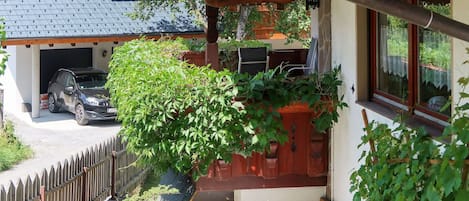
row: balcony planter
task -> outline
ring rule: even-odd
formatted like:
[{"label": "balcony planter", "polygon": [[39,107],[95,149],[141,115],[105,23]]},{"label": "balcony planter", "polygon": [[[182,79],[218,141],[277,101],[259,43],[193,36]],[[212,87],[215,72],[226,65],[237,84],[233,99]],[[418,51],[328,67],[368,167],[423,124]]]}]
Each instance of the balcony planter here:
[{"label": "balcony planter", "polygon": [[[117,49],[111,63],[109,78],[107,84],[110,90],[113,103],[118,109],[119,118],[122,122],[122,134],[128,145],[129,149],[133,150],[144,163],[163,168],[172,168],[183,173],[191,173],[195,181],[203,174],[213,178],[228,178],[241,175],[262,177],[266,173],[263,169],[265,157],[261,154],[270,149],[270,141],[276,141],[280,143],[278,150],[278,177],[301,174],[307,176],[306,160],[311,134],[315,131],[310,122],[314,119],[315,127],[325,130],[337,121],[338,109],[344,106],[337,92],[342,83],[339,79],[339,71],[337,67],[331,73],[315,74],[300,78],[291,78],[277,69],[251,76],[227,71],[216,71],[205,67],[197,68],[186,68],[188,64],[177,58],[182,54],[178,45],[172,44],[179,41],[146,41],[142,39],[130,42]],[[310,106],[322,107],[325,103],[321,96],[331,97],[334,107],[331,113],[322,110],[317,118],[306,112],[281,114],[290,116],[297,115],[303,120],[287,117],[281,118],[277,109],[294,102],[303,102]],[[275,169],[275,162],[266,162],[266,167]],[[299,165],[288,162],[294,158]],[[239,154],[243,157],[232,157],[232,154]],[[159,55],[151,58],[147,55]],[[234,163],[229,167],[228,162]]]},{"label": "balcony planter", "polygon": [[198,66],[202,66],[206,65],[205,56],[205,51],[198,52],[196,51],[187,51],[181,53],[181,59],[185,61],[190,64],[193,64]]}]

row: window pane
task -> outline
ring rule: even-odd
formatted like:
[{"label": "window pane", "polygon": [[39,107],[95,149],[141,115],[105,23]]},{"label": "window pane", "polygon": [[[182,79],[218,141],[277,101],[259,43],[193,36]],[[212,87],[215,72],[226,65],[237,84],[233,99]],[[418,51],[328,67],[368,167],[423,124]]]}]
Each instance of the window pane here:
[{"label": "window pane", "polygon": [[383,14],[379,14],[378,21],[378,48],[379,56],[378,54],[377,83],[377,89],[394,96],[403,100],[407,99],[408,83],[408,38],[407,23],[403,20],[392,16],[388,16]]},{"label": "window pane", "polygon": [[[422,28],[419,28],[419,89],[418,104],[419,104],[433,111],[441,113],[450,116],[450,107],[444,111],[441,111],[443,105],[445,105],[451,94],[451,79],[450,66],[451,54],[450,37],[441,33]],[[450,17],[450,1],[432,0],[420,1],[420,5],[435,12]]]}]

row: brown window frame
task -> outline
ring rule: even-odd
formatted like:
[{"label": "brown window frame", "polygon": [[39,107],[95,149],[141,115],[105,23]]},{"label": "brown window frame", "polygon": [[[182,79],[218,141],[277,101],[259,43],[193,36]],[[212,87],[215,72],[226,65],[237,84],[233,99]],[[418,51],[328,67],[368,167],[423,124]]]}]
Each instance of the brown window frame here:
[{"label": "brown window frame", "polygon": [[[378,26],[378,20],[379,12],[368,10],[369,24],[369,54],[370,76],[370,84],[371,88],[370,93],[371,101],[383,106],[395,110],[399,110],[411,114],[411,117],[417,119],[422,122],[429,124],[441,129],[447,124],[443,123],[448,121],[449,116],[433,111],[418,103],[418,90],[419,80],[418,78],[419,74],[418,70],[419,64],[419,45],[418,34],[419,28],[417,25],[409,23],[407,27],[408,33],[408,93],[407,99],[403,100],[388,93],[379,90],[377,84],[378,78],[377,73],[379,53]],[[409,0],[410,3],[417,3],[417,0]]]}]

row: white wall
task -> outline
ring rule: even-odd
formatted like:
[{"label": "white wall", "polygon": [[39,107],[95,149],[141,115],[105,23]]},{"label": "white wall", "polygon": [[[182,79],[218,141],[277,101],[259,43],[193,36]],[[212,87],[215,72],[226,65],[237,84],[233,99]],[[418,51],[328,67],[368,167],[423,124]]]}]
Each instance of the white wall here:
[{"label": "white wall", "polygon": [[319,198],[325,195],[325,187],[299,187],[297,188],[281,188],[261,189],[239,190],[234,190],[234,201],[306,201],[319,200]]},{"label": "white wall", "polygon": [[20,103],[19,90],[17,86],[16,85],[17,72],[16,68],[17,58],[16,51],[17,47],[13,46],[8,46],[6,50],[9,55],[9,57],[8,61],[6,65],[5,73],[2,77],[1,82],[3,84],[4,92],[4,109],[6,112],[14,110],[19,110],[20,108]]},{"label": "white wall", "polygon": [[[464,61],[469,60],[469,54],[467,54],[465,48],[469,48],[469,43],[458,39],[453,39],[453,63],[452,63],[454,67],[452,73],[453,83],[452,81],[454,91],[452,91],[454,100],[458,99],[459,95],[456,91],[460,91],[460,87],[458,86],[457,81],[460,77],[469,77],[469,64],[463,64]],[[465,0],[453,0],[453,18],[459,21],[464,23],[469,24],[469,12],[467,12],[467,8],[469,8],[469,1]]]},{"label": "white wall", "polygon": [[17,46],[16,53],[17,57],[16,58],[16,84],[18,88],[19,92],[19,103],[31,103],[32,95],[32,48],[27,48],[24,46]]},{"label": "white wall", "polygon": [[[352,193],[349,192],[350,182],[350,175],[354,168],[359,167],[358,160],[362,150],[356,150],[361,137],[365,132],[361,129],[364,127],[361,115],[362,106],[356,103],[358,100],[358,91],[367,93],[369,87],[365,84],[360,84],[363,80],[358,81],[356,77],[363,77],[361,73],[367,73],[366,69],[367,65],[357,65],[359,56],[359,51],[368,51],[357,47],[360,43],[365,41],[358,41],[357,28],[368,22],[361,20],[357,20],[357,6],[349,1],[343,0],[331,1],[332,5],[332,61],[333,65],[342,64],[342,78],[344,81],[342,92],[345,96],[345,101],[349,104],[348,108],[341,112],[339,123],[335,125],[332,131],[332,157],[331,161],[332,171],[332,199],[335,201],[348,201],[353,200]],[[469,43],[454,39],[453,42],[453,87],[453,94],[457,94],[457,78],[469,75],[469,66],[461,63],[468,59],[465,48],[469,47]],[[466,11],[469,6],[469,1],[465,0],[453,0],[453,15],[455,19],[469,24],[469,12]],[[392,123],[391,119],[386,118],[379,114],[367,109],[368,117],[370,121],[375,120],[384,123]],[[353,94],[351,88],[352,84],[356,90]]]}]

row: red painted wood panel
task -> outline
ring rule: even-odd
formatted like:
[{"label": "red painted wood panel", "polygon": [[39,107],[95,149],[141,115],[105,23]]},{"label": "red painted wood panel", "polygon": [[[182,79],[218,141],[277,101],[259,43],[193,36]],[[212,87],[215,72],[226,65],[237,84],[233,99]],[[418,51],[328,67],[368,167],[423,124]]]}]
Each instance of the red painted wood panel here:
[{"label": "red painted wood panel", "polygon": [[[219,160],[214,163],[212,172],[207,176],[200,179],[197,183],[197,190],[209,189],[226,190],[233,189],[236,185],[229,187],[222,184],[228,181],[235,182],[239,186],[249,186],[249,188],[264,188],[267,182],[269,187],[277,187],[322,185],[325,180],[328,169],[328,138],[327,134],[321,134],[316,132],[310,121],[314,114],[310,110],[292,107],[296,110],[284,110],[280,111],[282,116],[282,123],[284,127],[288,132],[289,141],[278,147],[277,155],[267,157],[263,154],[253,153],[251,157],[245,158],[239,155],[234,154],[230,164]],[[285,178],[294,178],[294,180],[286,182]],[[251,180],[249,184],[242,183]]]}]

